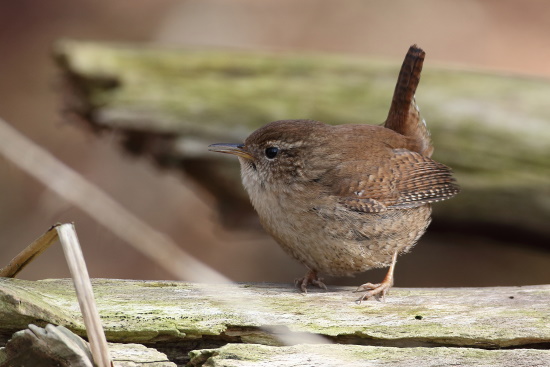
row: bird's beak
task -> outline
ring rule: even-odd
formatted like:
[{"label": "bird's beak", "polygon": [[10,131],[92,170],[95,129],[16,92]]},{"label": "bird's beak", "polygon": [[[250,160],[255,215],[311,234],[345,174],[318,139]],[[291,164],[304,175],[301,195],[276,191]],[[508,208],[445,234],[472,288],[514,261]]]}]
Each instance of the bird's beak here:
[{"label": "bird's beak", "polygon": [[217,152],[235,155],[239,156],[246,159],[252,160],[253,158],[251,154],[247,150],[244,144],[236,144],[220,143],[209,145],[209,151]]}]

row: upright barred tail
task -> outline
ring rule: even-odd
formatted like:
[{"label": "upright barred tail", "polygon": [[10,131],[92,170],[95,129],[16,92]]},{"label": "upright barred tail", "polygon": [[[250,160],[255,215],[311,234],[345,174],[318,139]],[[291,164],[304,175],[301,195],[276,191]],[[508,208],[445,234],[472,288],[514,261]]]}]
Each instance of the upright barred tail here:
[{"label": "upright barred tail", "polygon": [[415,151],[425,156],[430,157],[433,151],[429,133],[425,121],[421,118],[420,113],[415,101],[415,93],[419,82],[425,55],[424,51],[415,45],[410,47],[402,65],[396,85],[389,113],[386,121],[384,127],[395,131],[414,140],[415,142]]}]

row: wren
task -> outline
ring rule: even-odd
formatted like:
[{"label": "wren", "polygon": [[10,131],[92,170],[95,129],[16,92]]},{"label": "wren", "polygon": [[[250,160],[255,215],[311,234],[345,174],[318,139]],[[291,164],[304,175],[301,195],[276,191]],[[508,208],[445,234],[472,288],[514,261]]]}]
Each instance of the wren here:
[{"label": "wren", "polygon": [[433,149],[425,122],[420,116],[414,97],[419,80],[425,53],[414,44],[407,53],[399,75],[387,120],[382,126],[348,124],[333,126],[311,120],[285,120],[272,122],[255,131],[241,144],[214,144],[209,147],[211,151],[236,155],[239,159],[243,184],[264,228],[286,252],[308,268],[306,275],[295,282],[305,293],[309,284],[327,289],[319,275],[350,276],[373,268],[390,266],[384,281],[378,284],[366,283],[357,288],[356,292],[364,292],[359,302],[373,296],[383,299],[393,284],[393,274],[397,256],[410,250],[426,230],[430,222],[431,204],[454,197],[460,190],[449,167],[430,159]]}]

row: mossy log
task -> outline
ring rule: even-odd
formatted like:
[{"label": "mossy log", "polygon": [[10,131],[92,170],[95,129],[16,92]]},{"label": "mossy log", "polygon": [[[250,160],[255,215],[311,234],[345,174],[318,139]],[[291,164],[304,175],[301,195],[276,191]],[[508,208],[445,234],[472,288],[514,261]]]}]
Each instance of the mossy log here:
[{"label": "mossy log", "polygon": [[[301,294],[291,286],[268,284],[201,284],[167,281],[140,281],[97,279],[92,284],[108,341],[114,343],[138,343],[157,349],[178,365],[188,362],[190,356],[194,366],[296,365],[308,359],[329,361],[322,365],[355,365],[383,358],[389,366],[427,366],[457,363],[468,366],[500,366],[502,361],[516,361],[510,365],[524,366],[543,365],[550,359],[550,325],[547,320],[550,313],[550,286],[500,287],[494,288],[394,289],[384,302],[372,300],[357,304],[351,288],[341,287]],[[71,280],[27,281],[0,277],[0,343],[4,343],[12,333],[26,328],[29,323],[43,326],[48,323],[64,326],[83,337],[85,332]]]},{"label": "mossy log", "polygon": [[393,348],[350,345],[329,345],[320,347],[316,345],[300,345],[289,347],[272,347],[261,345],[252,345],[230,344],[215,350],[204,350],[192,352],[192,359],[188,366],[231,367],[247,366],[254,367],[294,367],[298,366],[333,367],[341,366],[352,367],[379,366],[389,367],[400,366],[429,367],[452,366],[470,367],[509,366],[545,366],[550,356],[549,351],[523,349],[513,350],[486,350],[467,348],[460,349],[452,348]]},{"label": "mossy log", "polygon": [[[55,54],[67,84],[65,108],[98,130],[120,130],[127,150],[154,157],[159,164],[181,169],[224,202],[223,210],[250,210],[248,200],[241,188],[236,159],[207,152],[207,145],[217,142],[241,142],[248,133],[271,120],[307,118],[330,123],[382,123],[387,114],[400,63],[339,56],[265,53],[241,51],[173,50],[139,46],[64,41],[57,44]],[[450,223],[473,223],[534,231],[550,237],[550,103],[550,82],[532,78],[441,68],[433,65],[427,49],[427,58],[416,98],[433,136],[436,159],[452,167],[463,190],[459,198],[436,206],[438,221]]]}]

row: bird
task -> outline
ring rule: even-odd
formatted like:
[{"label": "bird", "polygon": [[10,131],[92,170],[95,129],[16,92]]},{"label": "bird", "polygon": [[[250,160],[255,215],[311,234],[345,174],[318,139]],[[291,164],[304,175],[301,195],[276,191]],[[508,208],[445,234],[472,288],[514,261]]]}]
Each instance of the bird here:
[{"label": "bird", "polygon": [[389,267],[387,274],[380,283],[364,283],[354,291],[363,293],[358,302],[374,297],[383,300],[394,283],[394,270],[398,255],[408,252],[425,232],[431,220],[432,203],[450,199],[459,193],[460,189],[450,168],[432,159],[433,147],[425,121],[421,117],[415,101],[415,94],[426,53],[415,44],[409,48],[399,74],[387,119],[382,125],[354,124],[331,125],[312,120],[281,120],[268,123],[252,133],[240,144],[217,143],[209,146],[210,151],[236,155],[240,163],[242,182],[265,230],[274,238],[284,251],[307,267],[305,276],[296,280],[296,285],[305,293],[309,285],[327,289],[320,274],[334,276],[353,276],[372,268]]}]

